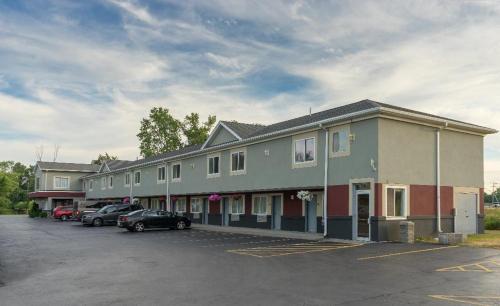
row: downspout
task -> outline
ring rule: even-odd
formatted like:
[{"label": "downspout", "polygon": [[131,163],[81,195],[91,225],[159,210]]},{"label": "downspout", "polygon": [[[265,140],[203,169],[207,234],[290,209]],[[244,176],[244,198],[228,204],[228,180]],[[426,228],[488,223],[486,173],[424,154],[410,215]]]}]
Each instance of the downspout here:
[{"label": "downspout", "polygon": [[443,127],[436,130],[436,194],[437,208],[436,206],[437,211],[436,215],[437,219],[437,229],[438,233],[442,233],[441,222],[441,183],[440,160],[440,135],[441,129],[445,129],[448,125],[447,121]]},{"label": "downspout", "polygon": [[132,204],[133,204],[133,179],[136,179],[132,177],[134,176],[133,175],[131,171],[129,174],[129,182],[130,186],[129,195],[129,203]]},{"label": "downspout", "polygon": [[[329,149],[329,145],[328,147],[329,141],[329,133],[328,129],[324,128],[323,129],[325,132],[325,137],[324,158],[324,185],[323,206],[323,226],[324,230],[323,233],[323,237],[326,238],[328,233],[327,215],[328,195],[327,193],[328,189],[328,171],[329,155],[328,157]],[[322,127],[321,123],[320,125],[320,129]]]},{"label": "downspout", "polygon": [[170,211],[170,199],[169,182],[169,165],[170,164],[166,163],[166,204],[166,210],[169,211]]}]

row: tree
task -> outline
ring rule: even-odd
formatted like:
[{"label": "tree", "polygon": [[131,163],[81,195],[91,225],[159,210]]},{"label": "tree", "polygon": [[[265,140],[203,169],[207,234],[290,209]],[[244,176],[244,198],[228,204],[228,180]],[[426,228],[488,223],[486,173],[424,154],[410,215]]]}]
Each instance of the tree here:
[{"label": "tree", "polygon": [[116,156],[109,155],[106,151],[104,154],[99,154],[96,160],[92,160],[91,163],[93,164],[100,165],[104,163],[105,161],[116,160],[119,158]]},{"label": "tree", "polygon": [[0,170],[0,214],[12,213],[12,203],[10,199],[11,192],[16,188],[16,181],[14,176],[10,173],[5,172]]},{"label": "tree", "polygon": [[183,124],[182,129],[183,133],[187,140],[187,145],[203,144],[209,136],[209,133],[216,121],[216,116],[209,115],[207,121],[200,126],[199,114],[195,113],[190,113],[192,114],[186,116]]},{"label": "tree", "polygon": [[[142,156],[147,157],[166,152],[177,150],[187,145],[198,144],[203,143],[207,138],[209,132],[216,120],[216,116],[209,116],[206,122],[200,123],[198,113],[192,113],[184,118],[186,119],[182,122],[171,115],[168,109],[160,107],[155,107],[150,111],[149,118],[142,118],[140,131],[137,135],[140,142],[140,151]],[[182,141],[184,137],[187,141]]]}]

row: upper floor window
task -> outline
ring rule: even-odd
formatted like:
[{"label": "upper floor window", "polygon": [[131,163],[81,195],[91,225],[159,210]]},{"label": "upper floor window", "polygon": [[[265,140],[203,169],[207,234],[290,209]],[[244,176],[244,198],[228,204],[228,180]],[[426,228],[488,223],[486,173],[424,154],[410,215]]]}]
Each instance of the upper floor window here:
[{"label": "upper floor window", "polygon": [[181,179],[181,164],[179,163],[172,165],[172,181],[180,181]]},{"label": "upper floor window", "polygon": [[92,191],[93,189],[93,180],[90,180],[89,183],[89,191]]},{"label": "upper floor window", "polygon": [[311,138],[299,139],[295,141],[295,163],[311,162],[315,161],[315,139],[316,138],[312,137]]},{"label": "upper floor window", "polygon": [[191,213],[201,213],[202,211],[202,199],[200,198],[192,198],[191,201]]},{"label": "upper floor window", "polygon": [[134,174],[134,185],[140,185],[141,183],[141,173],[140,171],[136,171]]},{"label": "upper floor window", "polygon": [[161,183],[166,181],[166,168],[165,166],[161,166],[157,168],[157,182]]},{"label": "upper floor window", "polygon": [[113,187],[113,183],[114,185],[113,178],[114,180],[113,176],[109,176],[108,179],[108,188],[112,189]]},{"label": "upper floor window", "polygon": [[220,162],[220,156],[218,155],[214,155],[216,156],[209,156],[207,160],[207,175],[210,176],[218,176],[220,173],[220,166],[219,168]]},{"label": "upper floor window", "polygon": [[350,129],[348,125],[344,125],[346,126],[341,126],[332,128],[331,133],[332,131],[331,142],[332,140],[330,153],[333,157],[340,156],[344,156],[349,155],[350,151]]},{"label": "upper floor window", "polygon": [[389,218],[406,218],[408,214],[407,201],[408,196],[407,191],[407,186],[386,186],[385,190],[386,206],[386,216]]},{"label": "upper floor window", "polygon": [[101,180],[101,189],[103,189],[103,191],[106,187],[106,181],[107,183],[106,177],[102,177]]},{"label": "upper floor window", "polygon": [[131,174],[129,173],[125,173],[125,184],[123,185],[128,186],[130,186],[131,178]]},{"label": "upper floor window", "polygon": [[231,152],[231,174],[244,174],[246,170],[246,162],[245,157],[246,153],[246,149],[237,149],[232,151]]},{"label": "upper floor window", "polygon": [[253,199],[252,209],[252,213],[255,215],[266,215],[267,213],[267,201],[268,197],[266,196],[254,196]]},{"label": "upper floor window", "polygon": [[69,177],[55,176],[54,179],[54,188],[57,189],[69,189],[70,187],[70,179]]}]

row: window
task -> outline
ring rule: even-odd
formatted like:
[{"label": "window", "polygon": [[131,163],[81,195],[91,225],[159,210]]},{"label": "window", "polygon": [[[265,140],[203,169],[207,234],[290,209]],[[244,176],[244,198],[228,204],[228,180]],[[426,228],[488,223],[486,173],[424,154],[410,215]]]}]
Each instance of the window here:
[{"label": "window", "polygon": [[207,174],[210,178],[211,177],[219,176],[220,172],[219,166],[220,162],[220,156],[218,155],[216,156],[209,156],[207,162]]},{"label": "window", "polygon": [[141,173],[140,171],[136,171],[134,174],[134,185],[140,185],[141,183]]},{"label": "window", "polygon": [[184,198],[182,199],[178,199],[175,204],[175,211],[178,213],[185,213],[186,211],[186,199]]},{"label": "window", "polygon": [[93,180],[90,180],[89,183],[89,191],[92,191],[93,189]]},{"label": "window", "polygon": [[243,196],[238,196],[240,197],[235,197],[231,198],[231,201],[229,209],[229,213],[232,214],[244,214],[244,200]]},{"label": "window", "polygon": [[113,176],[109,176],[108,179],[108,188],[111,189],[113,188]]},{"label": "window", "polygon": [[407,188],[403,186],[404,187],[398,186],[387,186],[386,189],[386,216],[394,218],[406,218],[407,214]]},{"label": "window", "polygon": [[295,141],[295,163],[312,162],[315,160],[315,138],[307,138],[305,139],[300,139]]},{"label": "window", "polygon": [[341,127],[336,127],[332,129],[331,148],[331,157],[341,156],[345,156],[349,155],[350,151],[350,130],[349,126],[339,126]]},{"label": "window", "polygon": [[87,184],[86,181],[83,181],[83,186],[82,184],[83,189],[82,187],[83,191],[86,191]]},{"label": "window", "polygon": [[160,209],[160,200],[158,199],[152,199],[151,202],[150,209],[154,209],[155,210]]},{"label": "window", "polygon": [[191,201],[191,213],[201,213],[202,211],[202,199],[200,198],[192,198]]},{"label": "window", "polygon": [[166,180],[166,167],[164,166],[159,166],[157,170],[157,182],[160,183],[164,183]]},{"label": "window", "polygon": [[236,175],[241,174],[245,174],[246,164],[245,157],[246,153],[246,149],[238,149],[231,152],[231,174]]},{"label": "window", "polygon": [[106,177],[102,177],[101,180],[101,188],[102,190],[106,189]]},{"label": "window", "polygon": [[253,214],[256,215],[263,215],[267,214],[267,196],[255,196],[253,199],[253,208],[252,206]]},{"label": "window", "polygon": [[181,179],[181,164],[179,163],[172,165],[172,181],[180,181]]},{"label": "window", "polygon": [[125,173],[125,187],[130,186],[130,182],[131,180],[130,175],[132,174],[128,173]]},{"label": "window", "polygon": [[57,189],[69,189],[70,185],[70,179],[69,177],[65,177],[57,176],[55,177],[54,178],[54,188]]}]

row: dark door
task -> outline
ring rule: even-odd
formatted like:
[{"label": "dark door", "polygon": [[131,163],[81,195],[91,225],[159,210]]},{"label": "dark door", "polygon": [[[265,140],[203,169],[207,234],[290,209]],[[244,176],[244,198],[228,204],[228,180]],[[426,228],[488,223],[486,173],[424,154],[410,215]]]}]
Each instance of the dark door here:
[{"label": "dark door", "polygon": [[358,237],[365,238],[369,238],[369,194],[358,194],[357,197],[357,221]]},{"label": "dark door", "polygon": [[281,208],[281,196],[273,196],[272,199],[272,228],[275,230],[280,230],[281,228],[281,213],[282,215]]}]

